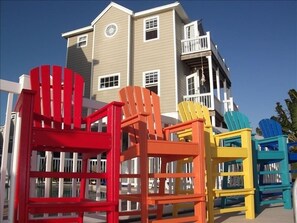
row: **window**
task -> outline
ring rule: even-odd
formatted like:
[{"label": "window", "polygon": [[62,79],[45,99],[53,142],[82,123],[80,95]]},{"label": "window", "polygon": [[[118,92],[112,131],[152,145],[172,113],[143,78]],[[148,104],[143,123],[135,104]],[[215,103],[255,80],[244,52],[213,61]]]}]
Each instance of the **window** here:
[{"label": "window", "polygon": [[154,71],[144,72],[144,87],[150,90],[151,91],[156,92],[154,93],[159,94],[159,72],[160,74],[159,70]]},{"label": "window", "polygon": [[78,47],[83,47],[87,46],[87,35],[82,35],[84,36],[78,36],[77,39],[77,47],[80,48]]},{"label": "window", "polygon": [[145,41],[153,40],[154,39],[158,39],[159,34],[159,21],[158,17],[155,17],[151,18],[144,20],[144,24],[145,28],[144,27],[145,33],[144,32],[145,37]]},{"label": "window", "polygon": [[100,76],[99,79],[98,84],[99,82],[98,90],[104,90],[108,89],[117,88],[121,85],[119,84],[120,80],[120,74],[118,73],[116,74],[107,75],[103,76]]},{"label": "window", "polygon": [[111,37],[115,35],[117,31],[117,25],[115,23],[111,23],[113,24],[109,24],[106,28],[105,30],[105,34],[107,37]]}]

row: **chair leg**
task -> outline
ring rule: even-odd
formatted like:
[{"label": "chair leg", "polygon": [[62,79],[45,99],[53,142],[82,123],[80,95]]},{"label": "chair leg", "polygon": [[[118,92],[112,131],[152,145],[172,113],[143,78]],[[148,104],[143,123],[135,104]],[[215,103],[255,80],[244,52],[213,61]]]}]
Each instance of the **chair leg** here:
[{"label": "chair leg", "polygon": [[[249,158],[243,159],[243,170],[245,174],[244,177],[244,188],[250,188],[248,189],[254,188],[253,181],[253,177],[252,158],[252,154],[249,154],[251,155],[247,157]],[[246,196],[245,197],[245,204],[247,209],[246,214],[246,218],[249,219],[254,219],[255,217],[255,207],[254,192],[250,192],[252,193]],[[251,150],[250,153],[252,152]]]},{"label": "chair leg", "polygon": [[[193,178],[194,186],[194,193],[200,194],[205,193],[205,179],[198,177],[199,176],[203,176],[205,172],[205,167],[204,169],[205,163],[202,161],[204,160],[204,156],[203,155],[199,155],[199,156],[193,158],[193,172],[197,173],[197,175]],[[206,203],[204,202],[195,202],[194,205],[194,216],[198,217],[198,222],[200,223],[204,223],[206,220]]]},{"label": "chair leg", "polygon": [[[141,222],[144,223],[148,223],[149,216],[148,213],[148,202],[147,202],[149,190],[148,185],[149,185],[148,174],[148,164],[149,160],[148,157],[144,156],[140,158],[140,163],[139,163],[141,179],[141,200],[140,204],[141,212]],[[141,158],[145,158],[146,159],[141,159]]]},{"label": "chair leg", "polygon": [[284,208],[287,209],[292,209],[292,199],[291,194],[290,181],[288,165],[287,159],[286,161],[285,159],[280,162],[280,167],[282,171],[281,176],[282,184],[286,185],[287,187],[287,188],[283,190],[283,195],[282,193],[284,204]]},{"label": "chair leg", "polygon": [[[165,185],[166,179],[164,178],[160,178],[159,183],[159,195],[164,195],[165,193]],[[163,205],[157,205],[157,219],[162,219],[163,213]],[[163,158],[161,161],[161,173],[166,173],[166,169],[167,163],[165,159]]]},{"label": "chair leg", "polygon": [[[181,188],[181,180],[180,178],[176,178],[175,180],[174,189],[175,194],[176,194],[180,193],[181,189],[180,186]],[[178,160],[176,164],[176,172],[178,173],[182,173],[182,168],[183,162],[182,160]],[[173,204],[172,211],[172,213],[173,217],[177,217],[178,215],[178,213],[179,209],[178,204]]]},{"label": "chair leg", "polygon": [[[207,213],[208,223],[214,223],[214,208],[215,192],[214,193],[215,185],[216,176],[213,174],[215,169],[216,172],[218,169],[218,165],[213,162],[206,162],[207,170],[207,192]],[[209,158],[208,160],[210,160]]]}]

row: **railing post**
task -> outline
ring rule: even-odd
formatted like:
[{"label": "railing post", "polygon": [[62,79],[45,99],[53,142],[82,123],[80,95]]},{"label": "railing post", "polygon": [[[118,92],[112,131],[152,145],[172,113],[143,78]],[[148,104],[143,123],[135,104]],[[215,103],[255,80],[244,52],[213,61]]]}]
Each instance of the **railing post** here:
[{"label": "railing post", "polygon": [[211,50],[211,45],[210,32],[208,32],[210,31],[206,32],[207,38],[207,49],[210,50]]},{"label": "railing post", "polygon": [[24,74],[20,76],[19,79],[20,89],[31,89],[30,78],[28,75]]},{"label": "railing post", "polygon": [[0,220],[2,221],[4,213],[5,190],[6,178],[7,167],[8,153],[9,141],[10,135],[11,115],[13,99],[13,93],[8,93],[7,103],[6,114],[4,129],[3,134],[3,145],[1,161],[0,174],[0,194],[2,195],[0,201]]}]

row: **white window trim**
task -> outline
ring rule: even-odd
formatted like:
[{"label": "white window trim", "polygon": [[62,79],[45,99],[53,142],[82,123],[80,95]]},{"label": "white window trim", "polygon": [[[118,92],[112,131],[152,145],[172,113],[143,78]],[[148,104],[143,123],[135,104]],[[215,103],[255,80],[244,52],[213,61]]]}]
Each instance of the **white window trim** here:
[{"label": "white window trim", "polygon": [[[87,46],[88,44],[88,35],[86,34],[82,35],[81,35],[77,37],[77,48],[82,48]],[[86,37],[86,44],[82,46],[79,46],[79,43],[83,41],[79,41],[81,37],[82,38],[83,37]]]},{"label": "white window trim", "polygon": [[[106,37],[110,38],[116,35],[117,31],[118,31],[118,27],[116,23],[112,23],[108,24],[105,28],[104,33]],[[106,34],[107,28],[107,27],[111,25],[113,25],[117,28],[116,29],[114,34],[109,36],[109,35]]]},{"label": "white window trim", "polygon": [[[120,73],[115,73],[106,75],[102,76],[98,76],[98,91],[102,91],[107,90],[115,89],[120,87]],[[105,88],[100,88],[101,81],[100,81],[102,78],[111,77],[113,76],[118,76],[118,86],[109,87]]]},{"label": "white window trim", "polygon": [[[143,38],[144,42],[148,42],[156,40],[158,40],[160,35],[160,23],[159,16],[153,16],[151,17],[145,18],[143,21]],[[146,40],[146,21],[149,20],[153,19],[156,18],[157,20],[157,38],[153,38],[153,39]]]},{"label": "white window trim", "polygon": [[146,84],[146,80],[145,82],[146,76],[146,74],[149,73],[157,72],[157,76],[158,80],[157,84],[158,92],[159,97],[160,95],[160,69],[156,69],[158,70],[152,70],[143,72],[143,86],[145,89],[147,85]]}]

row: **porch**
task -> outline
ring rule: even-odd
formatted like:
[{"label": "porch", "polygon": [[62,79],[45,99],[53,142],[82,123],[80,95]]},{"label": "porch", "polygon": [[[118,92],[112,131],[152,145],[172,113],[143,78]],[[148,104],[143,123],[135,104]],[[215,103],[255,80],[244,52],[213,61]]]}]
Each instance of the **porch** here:
[{"label": "porch", "polygon": [[212,122],[214,126],[222,126],[223,122],[223,116],[225,112],[230,111],[238,110],[237,106],[235,103],[231,94],[231,83],[229,70],[217,47],[212,40],[208,31],[205,35],[187,38],[181,41],[182,52],[181,59],[189,68],[192,73],[190,74],[186,74],[187,90],[186,95],[183,96],[183,100],[188,100],[201,103],[212,111]]}]

